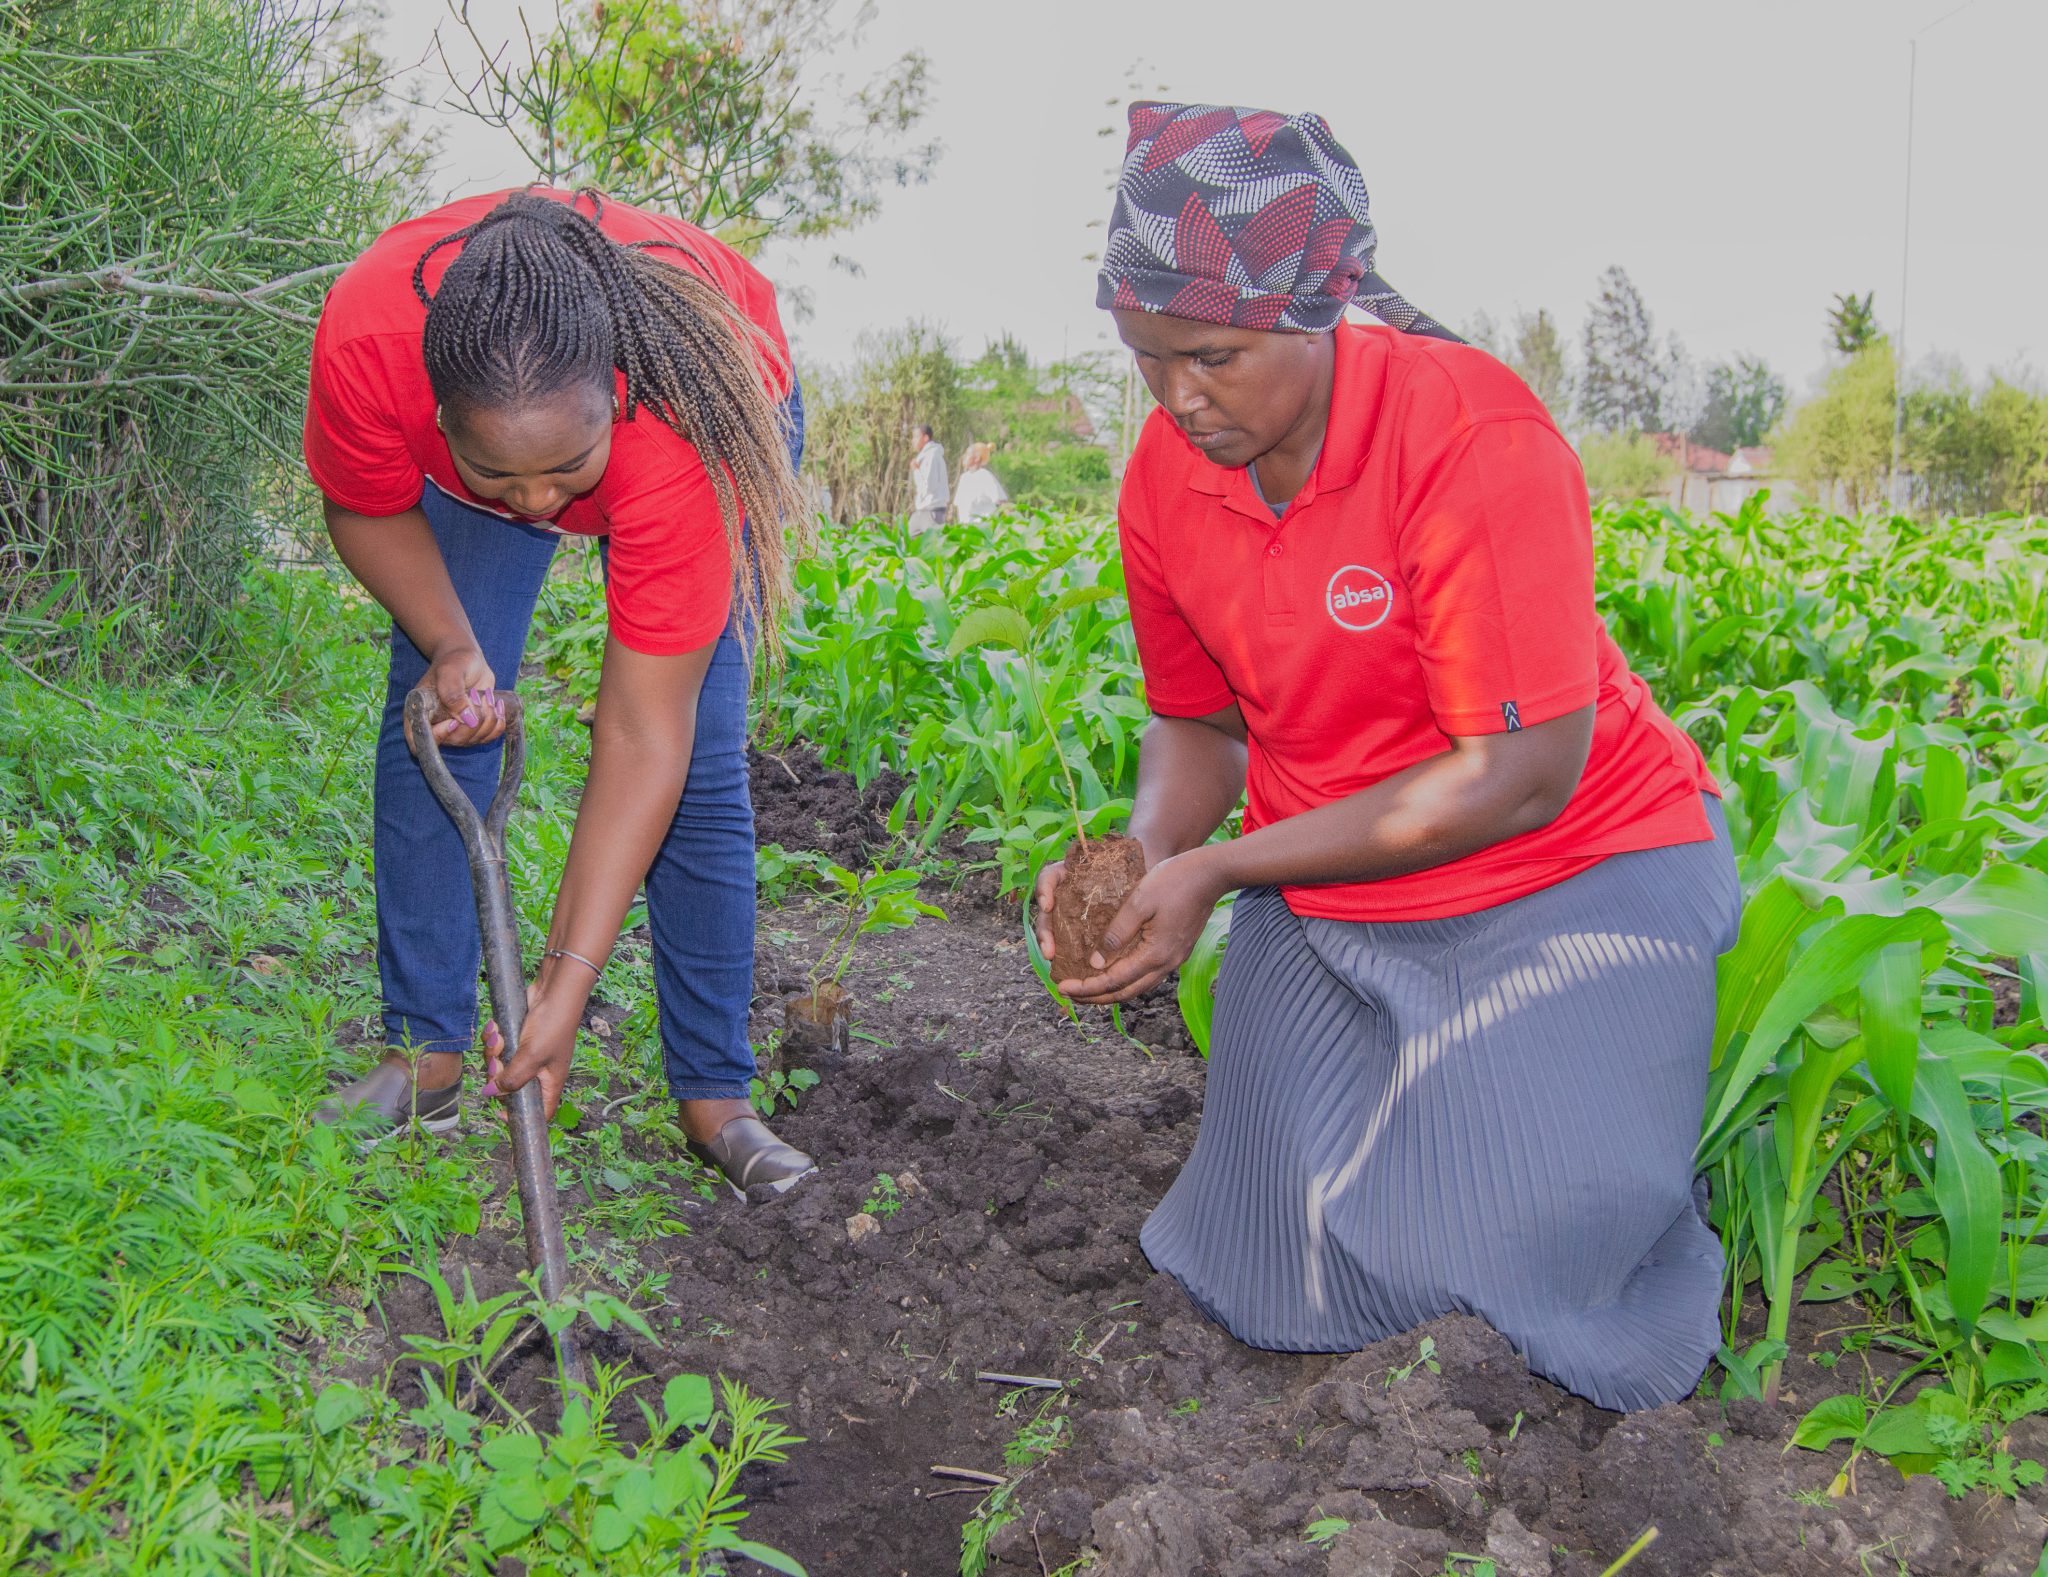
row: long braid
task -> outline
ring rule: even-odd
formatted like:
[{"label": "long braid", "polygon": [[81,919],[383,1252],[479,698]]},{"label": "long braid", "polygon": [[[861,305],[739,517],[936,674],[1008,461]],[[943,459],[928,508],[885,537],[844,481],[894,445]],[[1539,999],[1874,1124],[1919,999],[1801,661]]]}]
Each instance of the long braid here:
[{"label": "long braid", "polygon": [[[426,368],[437,399],[454,408],[516,404],[581,386],[610,390],[613,369],[624,375],[626,420],[643,406],[699,450],[720,504],[742,609],[760,632],[771,661],[782,655],[780,623],[792,597],[788,565],[814,542],[816,507],[791,467],[781,409],[768,390],[766,377],[786,370],[778,350],[714,285],[645,251],[615,242],[570,205],[523,192],[426,250],[414,268],[414,290],[429,307],[424,340]],[[425,263],[442,246],[463,245],[430,299],[425,287]],[[591,193],[594,215],[603,200]]]}]

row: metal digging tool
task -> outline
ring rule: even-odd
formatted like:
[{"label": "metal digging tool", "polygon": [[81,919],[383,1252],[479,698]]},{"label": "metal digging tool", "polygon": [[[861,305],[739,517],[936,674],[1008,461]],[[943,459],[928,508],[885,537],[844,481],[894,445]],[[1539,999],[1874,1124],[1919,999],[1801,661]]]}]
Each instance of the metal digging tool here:
[{"label": "metal digging tool", "polygon": [[[471,874],[492,1011],[503,1040],[503,1061],[509,1063],[519,1050],[527,1006],[527,995],[506,866],[505,830],[520,790],[526,751],[523,705],[515,693],[497,697],[507,716],[500,779],[487,813],[481,817],[450,773],[431,730],[436,703],[434,696],[416,689],[406,699],[406,721],[421,769],[432,791],[462,835]],[[557,1303],[566,1287],[566,1256],[542,1091],[536,1080],[505,1096],[529,1262],[539,1273],[544,1300]],[[565,1327],[554,1337],[561,1373],[581,1385],[589,1381],[573,1328]]]}]

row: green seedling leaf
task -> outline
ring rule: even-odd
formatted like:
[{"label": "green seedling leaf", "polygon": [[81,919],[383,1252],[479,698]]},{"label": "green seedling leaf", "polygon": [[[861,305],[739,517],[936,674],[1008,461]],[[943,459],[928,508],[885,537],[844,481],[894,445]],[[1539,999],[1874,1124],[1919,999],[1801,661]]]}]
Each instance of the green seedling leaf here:
[{"label": "green seedling leaf", "polygon": [[713,1393],[710,1381],[702,1375],[684,1374],[673,1377],[663,1391],[663,1409],[665,1417],[672,1427],[699,1428],[709,1421],[714,1411]]},{"label": "green seedling leaf", "polygon": [[1854,1439],[1861,1435],[1867,1424],[1867,1406],[1860,1396],[1846,1395],[1829,1396],[1808,1411],[1795,1430],[1793,1444],[1809,1450],[1822,1450],[1842,1439]]},{"label": "green seedling leaf", "polygon": [[959,621],[947,646],[946,655],[949,659],[957,657],[969,649],[986,645],[995,645],[1023,652],[1029,649],[1033,633],[1029,621],[1016,608],[998,605],[975,609]]},{"label": "green seedling leaf", "polygon": [[687,1447],[666,1454],[653,1472],[653,1504],[655,1511],[664,1516],[673,1514],[681,1508],[698,1504],[709,1494],[713,1486],[713,1476],[694,1449]]},{"label": "green seedling leaf", "polygon": [[635,1537],[638,1527],[638,1520],[614,1505],[598,1506],[591,1521],[591,1542],[600,1553],[612,1554],[626,1547]]},{"label": "green seedling leaf", "polygon": [[484,1444],[479,1453],[485,1464],[499,1471],[517,1475],[536,1472],[545,1454],[544,1444],[537,1436],[524,1433],[505,1433],[495,1436]]},{"label": "green seedling leaf", "polygon": [[807,1577],[806,1569],[792,1557],[771,1547],[741,1537],[722,1528],[717,1530],[710,1542],[714,1548],[728,1549],[787,1577]]},{"label": "green seedling leaf", "polygon": [[324,1388],[315,1401],[313,1416],[315,1428],[323,1435],[330,1435],[361,1417],[369,1411],[369,1402],[357,1387],[347,1382],[337,1382]]}]

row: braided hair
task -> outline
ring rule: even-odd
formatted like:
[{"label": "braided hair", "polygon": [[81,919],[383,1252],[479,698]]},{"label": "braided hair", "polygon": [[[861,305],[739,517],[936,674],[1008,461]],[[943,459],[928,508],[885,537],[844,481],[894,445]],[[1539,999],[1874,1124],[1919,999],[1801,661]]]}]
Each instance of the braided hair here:
[{"label": "braided hair", "polygon": [[[625,420],[643,405],[699,451],[719,501],[743,611],[763,633],[770,658],[781,655],[780,621],[790,602],[789,563],[815,533],[815,509],[792,467],[784,416],[763,381],[766,371],[786,369],[781,353],[716,287],[691,272],[606,236],[596,223],[604,199],[590,191],[591,217],[566,203],[522,191],[427,249],[412,272],[415,292],[428,308],[424,336],[425,365],[436,399],[451,411],[516,405],[581,387],[611,395],[614,368],[625,377]],[[463,244],[430,298],[424,268],[435,251]]]}]

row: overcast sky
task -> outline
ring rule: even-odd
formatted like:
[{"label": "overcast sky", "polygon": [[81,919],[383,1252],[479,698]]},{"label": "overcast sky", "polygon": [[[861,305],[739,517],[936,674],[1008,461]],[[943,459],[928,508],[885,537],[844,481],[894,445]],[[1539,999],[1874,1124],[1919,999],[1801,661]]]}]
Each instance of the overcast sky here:
[{"label": "overcast sky", "polygon": [[[1732,0],[1715,6],[1652,0],[1437,0],[1433,4],[1294,7],[1239,0],[882,0],[852,73],[917,46],[931,58],[935,105],[927,128],[946,148],[929,184],[888,192],[879,219],[829,242],[771,248],[763,266],[811,293],[816,316],[794,327],[799,357],[818,363],[844,359],[860,330],[925,318],[971,353],[1007,329],[1042,359],[1110,343],[1107,314],[1096,311],[1091,263],[1122,133],[1121,103],[1136,62],[1143,95],[1321,112],[1361,165],[1371,192],[1381,271],[1422,308],[1450,323],[1548,306],[1575,338],[1600,271],[1616,262],[1629,270],[1663,333],[1676,332],[1698,358],[1761,353],[1803,394],[1825,367],[1825,313],[1834,291],[1874,289],[1881,324],[1897,330],[1906,167],[1908,38],[1920,32],[1906,336],[1910,360],[1945,351],[1972,370],[2048,367],[2048,205],[2040,197],[2048,144],[2040,75],[2048,56],[2048,3],[2028,0],[1926,0]],[[435,114],[446,141],[436,184],[450,196],[520,182],[529,174],[503,139],[455,115]],[[417,59],[436,20],[432,0],[416,0],[386,27],[390,53]],[[479,31],[508,37],[516,24],[513,0],[470,0]],[[857,276],[830,267],[835,250],[862,265]]]}]

